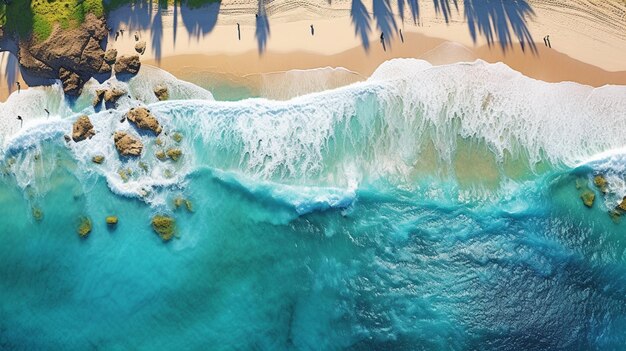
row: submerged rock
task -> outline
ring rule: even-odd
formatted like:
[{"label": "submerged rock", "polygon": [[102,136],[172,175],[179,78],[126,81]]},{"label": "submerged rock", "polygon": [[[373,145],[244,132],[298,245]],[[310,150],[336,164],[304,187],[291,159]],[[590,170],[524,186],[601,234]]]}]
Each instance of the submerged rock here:
[{"label": "submerged rock", "polygon": [[118,221],[118,217],[116,216],[107,216],[105,220],[107,225],[111,227],[113,227],[117,225]]},{"label": "submerged rock", "polygon": [[131,56],[122,56],[118,57],[115,66],[115,74],[127,74],[134,75],[138,73],[141,66],[140,60],[138,55]]},{"label": "submerged rock", "polygon": [[585,206],[589,207],[590,208],[592,207],[595,199],[595,195],[592,191],[588,190],[587,190],[582,193],[581,198]]},{"label": "submerged rock", "polygon": [[193,212],[193,206],[190,200],[182,198],[183,197],[178,197],[174,199],[174,206],[175,210],[176,210],[184,205],[188,212]]},{"label": "submerged rock", "polygon": [[135,51],[141,55],[142,55],[145,53],[146,47],[146,42],[144,41],[140,41],[135,44]]},{"label": "submerged rock", "polygon": [[105,157],[101,155],[97,155],[92,157],[92,162],[98,164],[102,164],[104,161]]},{"label": "submerged rock", "polygon": [[95,131],[91,122],[88,116],[84,115],[78,118],[73,124],[72,139],[77,142],[90,138],[95,135]]},{"label": "submerged rock", "polygon": [[174,161],[178,161],[182,155],[182,151],[179,149],[175,148],[171,148],[166,151],[166,155],[171,159]]},{"label": "submerged rock", "polygon": [[116,148],[119,154],[123,156],[138,156],[142,153],[143,145],[139,139],[125,132],[117,131],[114,135],[114,140]]},{"label": "submerged rock", "polygon": [[177,132],[175,132],[172,136],[172,138],[176,143],[180,143],[182,141],[183,137],[181,133]]},{"label": "submerged rock", "polygon": [[77,233],[78,233],[80,237],[85,238],[88,236],[92,229],[92,225],[90,219],[86,217],[82,217],[81,216],[79,225],[77,229]]},{"label": "submerged rock", "polygon": [[32,214],[34,219],[39,222],[40,221],[43,219],[43,212],[40,208],[36,207],[32,207]]},{"label": "submerged rock", "polygon": [[154,93],[155,95],[158,99],[160,101],[168,100],[169,98],[169,93],[167,87],[164,85],[157,85],[154,89]]},{"label": "submerged rock", "polygon": [[152,218],[152,222],[151,222],[153,230],[160,236],[162,240],[167,241],[171,240],[173,238],[175,230],[175,220],[170,217],[162,215],[156,215]]},{"label": "submerged rock", "polygon": [[136,125],[139,129],[152,131],[156,135],[161,134],[162,128],[154,115],[147,109],[143,107],[139,107],[137,108],[131,108],[127,114],[126,113],[126,118],[131,122]]}]

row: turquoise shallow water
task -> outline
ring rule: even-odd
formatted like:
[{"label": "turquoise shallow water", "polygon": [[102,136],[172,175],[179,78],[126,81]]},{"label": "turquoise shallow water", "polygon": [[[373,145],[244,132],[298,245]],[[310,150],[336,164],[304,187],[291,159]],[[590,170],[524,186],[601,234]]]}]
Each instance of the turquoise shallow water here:
[{"label": "turquoise shallow water", "polygon": [[[140,171],[137,160],[119,161],[107,142],[110,128],[122,128],[108,112],[90,116],[99,134],[91,140],[66,146],[62,137],[67,124],[40,125],[5,143],[0,186],[0,348],[10,350],[66,349],[141,350],[213,349],[218,350],[621,350],[626,344],[626,225],[607,215],[621,195],[623,153],[613,152],[583,166],[569,165],[566,150],[561,154],[550,144],[542,144],[539,163],[533,162],[533,148],[517,143],[500,156],[495,141],[484,134],[462,132],[471,117],[470,101],[448,122],[437,127],[428,116],[440,115],[459,102],[449,95],[441,106],[408,104],[408,97],[397,97],[390,85],[362,85],[290,102],[259,100],[229,103],[178,101],[150,105],[171,137],[174,130],[184,135],[179,145],[163,134],[161,140],[184,150],[181,162],[159,162],[152,155],[158,148],[153,137],[142,136],[147,148],[141,158],[150,171]],[[165,243],[150,228],[150,218],[159,212],[176,218],[177,238]],[[81,217],[90,217],[94,228],[86,240],[75,234]],[[598,173],[609,179],[610,191],[605,195],[592,182]],[[193,211],[173,208],[173,200],[181,196],[192,201]],[[587,189],[596,195],[594,206],[588,210],[579,197]],[[104,218],[114,213],[120,220],[115,230],[107,227]],[[89,161],[94,152],[107,155],[101,167]],[[116,171],[132,168],[130,179],[123,182]],[[40,222],[33,215],[33,207],[44,213]],[[601,142],[621,142],[608,134]],[[523,117],[531,122],[534,111],[526,111]],[[457,89],[467,100],[468,88]],[[468,70],[492,70],[479,65]],[[513,110],[511,99],[502,101]],[[492,118],[485,111],[480,120]],[[162,176],[168,169],[174,176]]]}]

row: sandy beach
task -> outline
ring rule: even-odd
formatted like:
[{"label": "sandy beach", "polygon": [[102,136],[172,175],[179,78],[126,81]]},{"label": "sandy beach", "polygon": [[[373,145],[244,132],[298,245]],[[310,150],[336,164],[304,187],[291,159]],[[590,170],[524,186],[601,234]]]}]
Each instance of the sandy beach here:
[{"label": "sandy beach", "polygon": [[[432,3],[424,1],[414,22],[409,7],[400,12],[395,3],[389,8],[395,15],[383,22],[373,15],[375,11],[370,4],[363,5],[369,19],[364,28],[358,26],[350,1],[315,1],[299,7],[283,0],[273,1],[262,7],[255,2],[229,1],[197,10],[146,8],[123,9],[111,14],[109,24],[113,33],[122,28],[125,32],[116,40],[114,33],[110,38],[107,48],[116,48],[121,55],[135,54],[136,35],[148,45],[142,63],[161,67],[183,80],[199,72],[210,72],[239,77],[264,73],[323,67],[343,67],[366,77],[385,60],[400,57],[422,58],[436,65],[480,59],[490,62],[502,62],[530,77],[550,82],[573,81],[597,87],[608,84],[626,84],[626,3],[618,1],[575,1],[535,0],[529,2],[527,31],[524,51],[510,21],[505,31],[494,24],[475,23],[473,38],[467,12],[462,3],[448,11],[436,9]],[[16,89],[15,81],[23,82],[15,66],[15,60],[4,53],[0,60],[4,79],[0,84],[0,98],[3,102],[10,92]],[[388,42],[384,51],[380,41],[380,27],[389,27]],[[546,47],[542,39],[549,34],[552,48]],[[241,40],[237,39],[237,23],[240,27]],[[257,23],[261,17],[268,22]],[[311,35],[311,25],[316,31]],[[403,33],[402,41],[399,34],[400,29]]]}]

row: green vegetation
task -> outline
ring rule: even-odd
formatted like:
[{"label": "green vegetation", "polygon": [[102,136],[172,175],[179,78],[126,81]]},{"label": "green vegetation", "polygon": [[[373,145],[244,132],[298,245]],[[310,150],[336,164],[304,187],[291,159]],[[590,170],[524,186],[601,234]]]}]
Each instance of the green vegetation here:
[{"label": "green vegetation", "polygon": [[[85,19],[87,14],[91,13],[98,17],[104,16],[107,12],[125,5],[144,5],[150,3],[143,0],[15,0],[7,4],[1,3],[0,8],[0,25],[9,33],[15,34],[24,39],[32,34],[38,42],[48,38],[56,26],[66,29],[77,28]],[[199,7],[209,3],[217,2],[220,0],[157,0],[159,7],[166,8],[178,4],[184,4],[192,8]]]},{"label": "green vegetation", "polygon": [[47,39],[57,24],[64,29],[76,28],[84,21],[87,14],[91,13],[99,17],[104,16],[104,8],[101,0],[19,0],[0,6],[0,24],[4,25],[7,31],[23,37],[33,34],[36,39],[41,41]]},{"label": "green vegetation", "polygon": [[151,224],[154,231],[160,236],[163,241],[168,241],[172,239],[174,235],[175,231],[175,220],[170,217],[161,215],[157,215],[153,217]]}]

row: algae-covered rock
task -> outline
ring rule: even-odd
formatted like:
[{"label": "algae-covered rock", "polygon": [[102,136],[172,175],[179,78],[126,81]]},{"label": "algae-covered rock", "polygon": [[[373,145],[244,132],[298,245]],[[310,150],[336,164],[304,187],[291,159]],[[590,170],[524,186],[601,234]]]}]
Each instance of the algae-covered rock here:
[{"label": "algae-covered rock", "polygon": [[148,166],[145,162],[141,161],[138,164],[138,165],[144,172],[148,172]]},{"label": "algae-covered rock", "polygon": [[92,162],[98,164],[102,164],[104,161],[105,157],[101,155],[97,155],[92,157]]},{"label": "algae-covered rock", "polygon": [[162,161],[166,160],[167,156],[164,151],[160,150],[156,152],[155,155],[158,160]]},{"label": "algae-covered rock", "polygon": [[164,101],[169,99],[169,93],[166,85],[157,85],[154,89],[154,93],[156,97],[157,97],[159,101]]},{"label": "algae-covered rock", "polygon": [[107,225],[109,226],[113,226],[117,225],[118,221],[118,217],[116,216],[107,216],[105,219]]},{"label": "algae-covered rock", "polygon": [[581,198],[585,206],[589,207],[590,208],[592,207],[595,199],[595,195],[592,191],[588,190],[587,190],[582,193]]},{"label": "algae-covered rock", "polygon": [[184,199],[180,197],[178,197],[174,199],[174,208],[177,209],[182,206],[183,206],[184,202]]},{"label": "algae-covered rock", "polygon": [[162,146],[163,144],[163,142],[161,138],[156,138],[155,140],[155,144],[158,146]]},{"label": "algae-covered rock", "polygon": [[90,219],[86,217],[81,217],[80,220],[79,225],[77,229],[77,233],[78,233],[80,237],[85,238],[89,235],[92,229],[92,225]]},{"label": "algae-covered rock", "polygon": [[138,156],[142,153],[143,145],[139,139],[125,132],[117,131],[114,135],[114,140],[116,148],[119,154],[123,156]]},{"label": "algae-covered rock", "polygon": [[147,109],[143,107],[139,107],[137,108],[131,108],[126,115],[126,117],[130,122],[134,123],[136,127],[140,129],[152,131],[156,135],[161,134],[162,128],[154,115]]},{"label": "algae-covered rock", "polygon": [[621,218],[622,212],[619,211],[619,210],[613,209],[615,210],[609,210],[608,213],[610,217],[614,223],[619,223]]},{"label": "algae-covered rock", "polygon": [[33,218],[37,221],[41,221],[43,218],[43,212],[40,208],[36,207],[32,207],[32,214]]},{"label": "algae-covered rock", "polygon": [[72,139],[77,142],[90,138],[96,134],[93,125],[90,120],[88,116],[84,115],[78,118],[74,123],[72,133]]},{"label": "algae-covered rock", "polygon": [[181,133],[177,132],[176,132],[172,135],[172,139],[176,142],[179,143],[181,142],[183,137]]},{"label": "algae-covered rock", "polygon": [[193,207],[191,201],[186,199],[185,202],[185,206],[187,210],[187,211],[192,212],[193,212]]},{"label": "algae-covered rock", "polygon": [[171,148],[166,151],[166,155],[171,159],[174,161],[178,161],[182,155],[182,151],[179,149],[175,148]]},{"label": "algae-covered rock", "polygon": [[596,175],[594,178],[594,185],[604,193],[607,193],[608,191],[608,183],[606,179],[603,175]]},{"label": "algae-covered rock", "polygon": [[152,222],[151,222],[153,230],[160,236],[162,240],[167,241],[171,240],[174,235],[175,231],[175,220],[170,217],[162,215],[156,215],[152,218]]},{"label": "algae-covered rock", "polygon": [[121,179],[125,182],[127,182],[132,174],[132,170],[130,169],[121,169],[118,171],[118,175],[119,173]]}]

